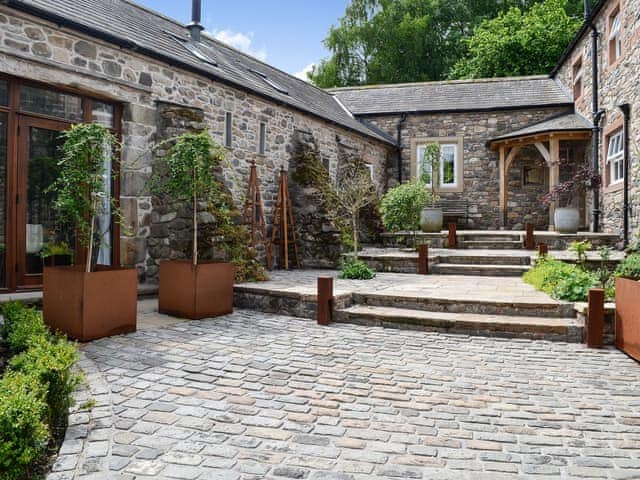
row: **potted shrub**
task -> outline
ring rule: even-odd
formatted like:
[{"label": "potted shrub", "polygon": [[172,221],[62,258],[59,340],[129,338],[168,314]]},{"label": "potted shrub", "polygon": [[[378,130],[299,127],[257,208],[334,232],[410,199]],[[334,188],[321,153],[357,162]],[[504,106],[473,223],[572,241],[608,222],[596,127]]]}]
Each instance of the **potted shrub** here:
[{"label": "potted shrub", "polygon": [[423,232],[441,232],[443,224],[443,212],[441,208],[437,208],[436,204],[438,197],[436,192],[439,181],[440,158],[441,154],[440,146],[437,144],[431,144],[426,147],[422,162],[423,168],[423,172],[422,179],[425,184],[430,184],[431,194],[431,207],[423,207],[420,218],[420,226]]},{"label": "potted shrub", "polygon": [[86,260],[85,265],[45,267],[43,278],[43,316],[46,324],[54,330],[59,330],[80,341],[86,341],[117,334],[136,331],[137,293],[137,274],[135,269],[95,265],[98,248],[102,237],[98,227],[101,214],[112,212],[119,218],[116,202],[107,194],[110,172],[105,172],[105,166],[113,158],[117,142],[113,135],[105,128],[96,124],[78,124],[62,134],[65,142],[61,148],[60,173],[56,181],[48,188],[57,195],[53,204],[59,224],[74,229],[79,245],[86,249]]},{"label": "potted shrub", "polygon": [[218,199],[222,194],[222,186],[216,177],[216,172],[225,155],[225,150],[213,142],[208,132],[184,134],[177,139],[164,158],[166,168],[156,180],[156,193],[166,193],[172,200],[189,202],[192,209],[192,246],[191,259],[165,261],[160,264],[159,281],[159,312],[191,319],[199,319],[227,314],[233,311],[234,264],[209,261],[201,262],[198,258],[198,216],[199,208],[218,203]]},{"label": "potted shrub", "polygon": [[73,252],[66,242],[59,242],[51,241],[43,244],[40,254],[44,266],[68,266],[72,265],[73,257]]},{"label": "potted shrub", "polygon": [[575,174],[569,179],[554,186],[542,199],[543,204],[550,206],[556,202],[561,201],[564,206],[555,208],[554,219],[555,230],[560,233],[576,234],[580,226],[580,212],[578,208],[573,206],[574,201],[579,194],[587,191],[592,190],[598,186],[601,180],[599,175],[592,169],[588,166],[584,165],[579,167]]}]

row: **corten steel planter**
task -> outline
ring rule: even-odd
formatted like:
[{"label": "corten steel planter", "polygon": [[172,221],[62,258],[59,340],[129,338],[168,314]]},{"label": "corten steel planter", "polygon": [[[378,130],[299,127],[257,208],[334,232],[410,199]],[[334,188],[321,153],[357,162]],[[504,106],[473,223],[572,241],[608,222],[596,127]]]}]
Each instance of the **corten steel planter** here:
[{"label": "corten steel planter", "polygon": [[615,342],[616,347],[623,351],[636,360],[640,361],[640,281],[624,278],[617,278],[615,282],[616,301]]},{"label": "corten steel planter", "polygon": [[160,263],[159,312],[183,318],[194,319],[208,318],[233,313],[233,290],[235,267],[232,263],[204,262],[194,266],[190,260],[170,261]]},{"label": "corten steel planter", "polygon": [[72,266],[70,267],[45,267],[43,278],[43,317],[46,324],[54,330],[58,330],[79,341],[84,342],[114,335],[136,331],[137,298],[137,273],[135,269],[112,267],[101,267],[96,271],[87,273],[82,266]]}]

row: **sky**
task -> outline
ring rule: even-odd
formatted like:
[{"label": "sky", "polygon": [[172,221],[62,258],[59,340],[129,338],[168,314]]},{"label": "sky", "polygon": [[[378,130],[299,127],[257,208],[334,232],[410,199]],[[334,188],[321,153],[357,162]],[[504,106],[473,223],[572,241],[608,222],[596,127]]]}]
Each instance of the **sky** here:
[{"label": "sky", "polygon": [[[287,72],[306,79],[305,71],[315,63],[329,55],[322,42],[329,30],[344,13],[348,0],[202,0],[202,22],[207,31],[219,39],[264,61]],[[191,0],[134,0],[138,3],[185,23],[191,20]]]}]

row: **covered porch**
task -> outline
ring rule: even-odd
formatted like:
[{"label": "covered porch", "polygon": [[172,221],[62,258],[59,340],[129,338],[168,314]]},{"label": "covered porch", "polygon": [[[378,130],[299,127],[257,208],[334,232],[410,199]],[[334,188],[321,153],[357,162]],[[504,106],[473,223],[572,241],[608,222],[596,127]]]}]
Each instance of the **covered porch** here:
[{"label": "covered porch", "polygon": [[[520,229],[526,223],[533,223],[537,229],[555,230],[554,213],[559,204],[558,200],[551,204],[548,208],[542,204],[542,197],[560,183],[570,178],[574,174],[577,167],[584,162],[588,151],[587,146],[591,136],[591,123],[579,115],[571,113],[561,115],[490,140],[487,146],[493,151],[499,153],[499,202],[501,226],[504,229]],[[586,199],[583,193],[573,200],[572,206],[580,208],[584,227],[588,226],[586,215]]]}]

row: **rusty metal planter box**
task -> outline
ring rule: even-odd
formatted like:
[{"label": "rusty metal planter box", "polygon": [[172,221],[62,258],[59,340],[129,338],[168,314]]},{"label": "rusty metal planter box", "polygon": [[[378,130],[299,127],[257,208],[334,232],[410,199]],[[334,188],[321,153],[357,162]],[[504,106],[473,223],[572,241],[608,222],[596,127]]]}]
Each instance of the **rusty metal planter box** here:
[{"label": "rusty metal planter box", "polygon": [[194,266],[190,260],[183,261],[168,261],[160,264],[159,312],[183,318],[196,319],[208,318],[233,313],[233,290],[235,267],[232,263],[203,262]]},{"label": "rusty metal planter box", "polygon": [[623,278],[617,278],[615,286],[616,296],[616,327],[615,331],[616,339],[616,347],[623,351],[636,360],[640,361],[640,281]]},{"label": "rusty metal planter box", "polygon": [[137,297],[137,273],[135,269],[112,267],[101,267],[96,271],[88,273],[79,265],[69,267],[45,267],[43,281],[43,317],[46,324],[54,330],[58,330],[79,341],[84,342],[114,335],[136,331]]}]

